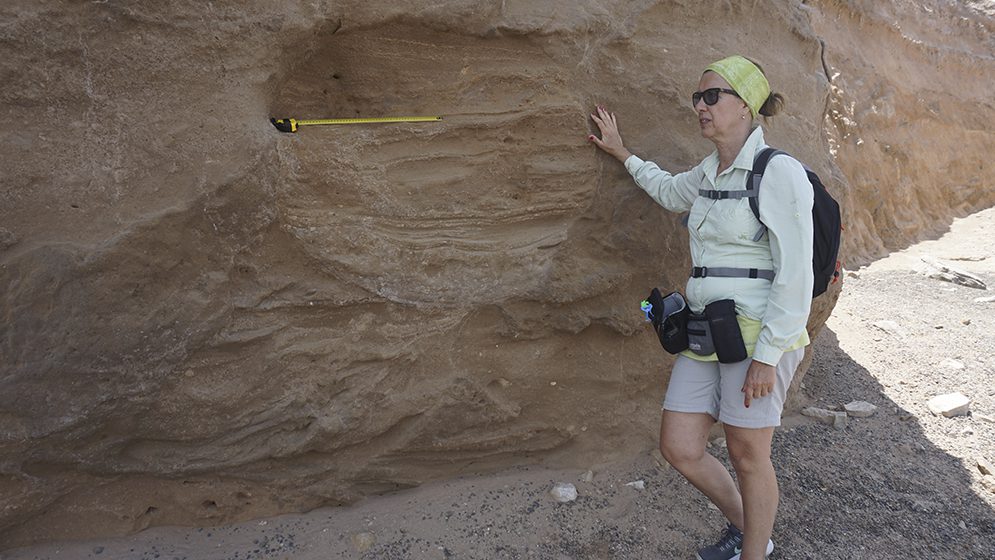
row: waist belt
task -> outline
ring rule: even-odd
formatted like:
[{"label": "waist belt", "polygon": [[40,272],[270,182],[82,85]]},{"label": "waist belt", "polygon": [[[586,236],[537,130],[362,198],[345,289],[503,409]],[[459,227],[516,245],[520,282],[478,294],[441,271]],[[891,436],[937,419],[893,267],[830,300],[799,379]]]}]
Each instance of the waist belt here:
[{"label": "waist belt", "polygon": [[754,186],[753,188],[744,190],[715,190],[699,189],[699,195],[713,200],[736,199],[758,197],[758,187]]},{"label": "waist belt", "polygon": [[752,268],[707,267],[692,267],[690,278],[724,277],[727,278],[759,278],[773,281],[776,273],[772,270],[768,270]]}]

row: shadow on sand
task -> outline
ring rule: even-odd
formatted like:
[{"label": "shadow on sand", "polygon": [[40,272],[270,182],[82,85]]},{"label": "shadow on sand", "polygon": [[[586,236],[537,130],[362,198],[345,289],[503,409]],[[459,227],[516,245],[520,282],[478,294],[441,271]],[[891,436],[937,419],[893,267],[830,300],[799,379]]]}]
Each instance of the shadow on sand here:
[{"label": "shadow on sand", "polygon": [[[828,327],[817,337],[814,362],[805,377],[806,395],[819,407],[839,406],[860,399],[879,406],[876,414],[868,418],[851,418],[846,429],[838,430],[798,417],[786,418],[785,427],[775,435],[774,461],[780,475],[782,498],[777,530],[781,545],[777,558],[834,558],[845,559],[922,558],[995,559],[995,495],[979,485],[975,463],[953,456],[932,442],[922,423],[933,417],[920,417],[891,400],[879,380],[841,349],[836,334]],[[946,424],[951,433],[971,433],[970,417],[935,419]]]}]

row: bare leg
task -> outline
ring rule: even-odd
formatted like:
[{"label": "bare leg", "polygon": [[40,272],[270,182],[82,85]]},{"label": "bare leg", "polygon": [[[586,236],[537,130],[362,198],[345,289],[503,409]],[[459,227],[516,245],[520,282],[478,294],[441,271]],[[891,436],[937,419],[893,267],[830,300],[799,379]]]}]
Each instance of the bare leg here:
[{"label": "bare leg", "polygon": [[716,505],[729,521],[741,529],[744,525],[743,499],[729,472],[721,462],[705,450],[709,430],[716,420],[709,415],[701,413],[683,413],[664,410],[662,417],[660,435],[660,449],[665,459],[672,465],[694,486]]},{"label": "bare leg", "polygon": [[742,496],[742,503],[745,525],[740,525],[733,521],[743,531],[744,539],[741,560],[761,560],[765,558],[766,546],[772,532],[779,499],[779,491],[775,472],[770,458],[772,437],[774,428],[747,429],[724,425],[731,461],[736,471]]}]

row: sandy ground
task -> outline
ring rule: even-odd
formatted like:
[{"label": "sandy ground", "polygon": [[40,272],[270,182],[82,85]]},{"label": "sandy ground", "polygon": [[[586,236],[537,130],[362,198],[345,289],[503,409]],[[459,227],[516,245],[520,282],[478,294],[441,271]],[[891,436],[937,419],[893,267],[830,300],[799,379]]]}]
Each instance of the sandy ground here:
[{"label": "sandy ground", "polygon": [[[929,558],[990,560],[995,557],[995,493],[983,483],[978,460],[995,461],[995,302],[974,301],[993,294],[925,277],[921,257],[927,254],[976,274],[995,286],[995,212],[994,208],[954,222],[948,234],[894,254],[848,276],[837,309],[817,339],[815,361],[805,380],[804,395],[808,405],[838,410],[853,400],[867,401],[878,407],[873,417],[851,418],[842,430],[801,415],[789,415],[775,437],[774,458],[782,487],[782,505],[773,537],[778,546],[771,559],[888,559]],[[357,505],[213,528],[154,528],[129,537],[44,545],[0,553],[2,560],[81,559],[85,558],[158,560],[189,559],[261,560],[350,558],[507,559],[693,558],[697,547],[716,538],[724,520],[675,470],[658,465],[651,448],[629,460],[593,471],[589,481],[581,470],[555,471],[532,465],[485,477],[457,479],[391,495],[370,498]],[[972,398],[971,415],[952,418],[931,415],[925,402],[933,396],[958,391]],[[575,484],[580,496],[572,503],[558,504],[547,493],[558,480]],[[715,441],[710,451],[728,463],[721,441]],[[625,484],[643,480],[643,490]]]}]

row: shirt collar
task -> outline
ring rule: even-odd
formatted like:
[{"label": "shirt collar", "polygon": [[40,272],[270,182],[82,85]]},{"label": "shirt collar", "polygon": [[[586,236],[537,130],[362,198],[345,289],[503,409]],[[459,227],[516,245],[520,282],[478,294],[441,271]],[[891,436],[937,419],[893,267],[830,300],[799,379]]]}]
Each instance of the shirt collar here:
[{"label": "shirt collar", "polygon": [[731,167],[752,170],[756,153],[760,151],[765,144],[762,127],[756,126],[748,138]]},{"label": "shirt collar", "polygon": [[[753,129],[728,171],[734,169],[741,169],[752,170],[756,153],[766,145],[765,142],[762,128],[758,126]],[[704,161],[704,169],[708,178],[714,178],[717,174],[719,162],[717,150],[711,153]]]}]

